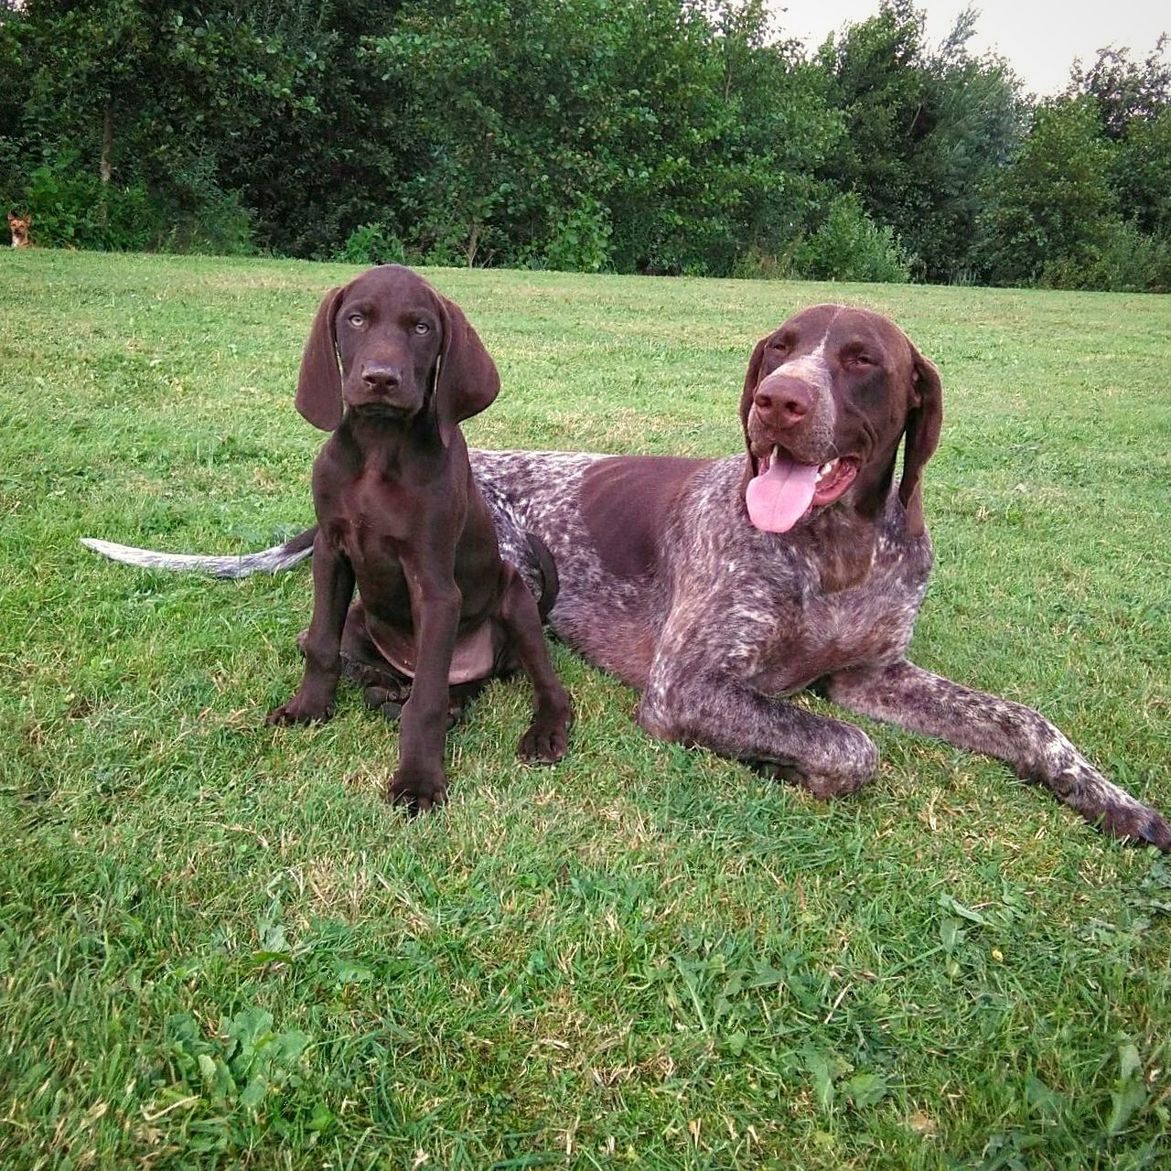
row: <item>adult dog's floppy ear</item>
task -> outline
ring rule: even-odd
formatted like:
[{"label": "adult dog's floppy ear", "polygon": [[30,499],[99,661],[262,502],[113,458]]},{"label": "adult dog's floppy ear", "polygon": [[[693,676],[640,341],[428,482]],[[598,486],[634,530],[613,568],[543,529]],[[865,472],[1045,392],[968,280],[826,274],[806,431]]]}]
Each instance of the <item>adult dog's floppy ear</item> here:
[{"label": "adult dog's floppy ear", "polygon": [[756,344],[749,361],[745,377],[740,404],[740,417],[745,444],[750,448],[748,433],[748,421],[756,388],[760,380],[760,374],[768,341],[772,337],[771,333]]},{"label": "adult dog's floppy ear", "polygon": [[938,369],[912,346],[913,367],[911,396],[906,426],[902,477],[899,486],[899,497],[906,510],[906,525],[908,534],[914,536],[922,534],[925,528],[921,496],[921,481],[923,469],[938,445],[942,421],[942,387]]},{"label": "adult dog's floppy ear", "polygon": [[326,432],[334,430],[340,425],[343,415],[342,384],[336,348],[335,314],[345,289],[340,287],[328,291],[319,307],[303,352],[295,401],[296,408],[307,421]]},{"label": "adult dog's floppy ear", "polygon": [[496,366],[485,347],[459,307],[445,297],[439,296],[444,329],[444,339],[438,363],[435,388],[436,408],[441,440],[445,447],[449,445],[453,432],[460,422],[482,411],[494,401],[500,389],[500,379]]}]

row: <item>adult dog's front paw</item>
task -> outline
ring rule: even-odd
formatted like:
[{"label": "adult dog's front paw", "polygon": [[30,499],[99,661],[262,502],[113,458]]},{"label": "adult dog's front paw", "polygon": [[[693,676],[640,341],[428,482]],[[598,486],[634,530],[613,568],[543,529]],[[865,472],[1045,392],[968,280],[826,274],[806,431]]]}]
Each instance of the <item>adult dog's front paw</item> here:
[{"label": "adult dog's front paw", "polygon": [[763,776],[800,785],[822,800],[851,795],[874,777],[878,763],[878,750],[866,734],[854,726],[836,721],[827,721],[819,752],[794,753],[791,757],[751,758],[746,762]]},{"label": "adult dog's front paw", "polygon": [[411,767],[400,766],[389,780],[386,790],[386,799],[393,804],[405,806],[411,813],[424,813],[447,801],[447,780],[442,770],[435,771]]}]

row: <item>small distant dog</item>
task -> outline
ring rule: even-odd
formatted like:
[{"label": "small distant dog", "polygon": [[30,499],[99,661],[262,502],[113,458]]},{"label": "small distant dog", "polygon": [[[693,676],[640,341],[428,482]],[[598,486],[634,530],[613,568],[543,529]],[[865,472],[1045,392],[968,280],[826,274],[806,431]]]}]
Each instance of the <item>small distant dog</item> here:
[{"label": "small distant dog", "polygon": [[20,216],[10,210],[7,215],[7,219],[11,234],[11,248],[24,248],[32,246],[30,231],[32,219],[31,215]]}]

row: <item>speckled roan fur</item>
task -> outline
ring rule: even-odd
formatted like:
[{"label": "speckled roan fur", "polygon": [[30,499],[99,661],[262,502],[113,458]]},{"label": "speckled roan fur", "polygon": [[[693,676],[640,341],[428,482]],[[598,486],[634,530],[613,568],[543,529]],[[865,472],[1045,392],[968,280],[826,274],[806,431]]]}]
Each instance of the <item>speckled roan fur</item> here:
[{"label": "speckled roan fur", "polygon": [[904,510],[894,489],[877,521],[871,566],[860,582],[828,594],[821,587],[818,547],[835,526],[832,516],[816,518],[783,536],[760,533],[749,524],[742,504],[743,457],[699,464],[663,539],[673,553],[668,572],[642,582],[617,579],[605,570],[574,505],[585,469],[606,455],[472,451],[473,472],[498,517],[541,536],[553,552],[561,587],[549,621],[557,634],[591,661],[643,692],[635,718],[651,735],[709,748],[745,762],[777,765],[780,772],[823,798],[854,792],[874,776],[878,750],[862,730],[787,702],[785,698],[811,685],[844,708],[999,758],[1112,834],[1169,849],[1171,830],[1160,815],[1102,776],[1048,720],[1030,708],[961,686],[913,665],[905,656],[933,561],[928,535],[907,536]]},{"label": "speckled roan fur", "polygon": [[[532,583],[540,581],[527,533],[537,534],[553,554],[561,587],[548,621],[566,644],[642,692],[636,719],[653,736],[695,745],[780,773],[824,798],[854,792],[874,776],[879,756],[871,739],[854,725],[810,712],[786,698],[810,686],[846,709],[1004,760],[1020,777],[1043,784],[1093,824],[1120,838],[1171,849],[1171,826],[1156,812],[1104,777],[1048,720],[1030,708],[964,687],[917,667],[905,657],[933,561],[920,504],[919,477],[939,435],[939,376],[898,329],[877,314],[821,305],[788,321],[755,348],[740,404],[747,454],[712,461],[572,453],[471,451],[472,471],[497,526],[502,554]],[[752,525],[745,507],[745,486],[774,442],[808,465],[843,457],[856,465],[856,476],[841,498],[810,511],[786,533],[765,533]],[[284,566],[304,545],[304,536],[253,558],[248,569]],[[800,391],[779,415],[760,390],[793,384]],[[128,555],[122,549],[117,558],[159,565],[158,554]],[[901,478],[895,483],[900,441],[904,447]]]},{"label": "speckled roan fur", "polygon": [[[1122,838],[1171,849],[1171,826],[1156,812],[1101,775],[1054,725],[1030,708],[964,687],[911,664],[906,654],[932,566],[932,549],[920,509],[918,485],[894,484],[894,449],[886,425],[901,437],[915,415],[914,391],[885,424],[874,409],[856,483],[838,502],[810,512],[787,533],[764,533],[751,525],[744,502],[745,479],[758,470],[752,450],[753,395],[769,371],[765,338],[754,355],[741,406],[752,468],[746,472],[746,456],[692,463],[664,512],[646,573],[617,572],[582,503],[590,497],[586,482],[624,474],[630,457],[542,452],[472,452],[472,469],[500,524],[536,533],[553,552],[561,587],[549,620],[557,635],[593,662],[642,692],[636,719],[653,736],[708,747],[725,756],[769,765],[823,798],[853,792],[874,776],[879,753],[861,729],[787,702],[786,698],[810,685],[844,708],[1002,759],[1022,778],[1043,784],[1089,821]],[[834,310],[832,337],[861,333],[889,377],[883,390],[889,403],[900,380],[913,382],[923,370],[939,389],[934,370],[892,325],[874,315]],[[834,450],[804,452],[809,463],[847,454],[839,421]],[[832,394],[849,399],[838,363],[830,356]],[[624,485],[625,508],[638,512],[637,477]],[[800,446],[801,435],[782,428],[766,439],[788,435],[790,450]],[[821,335],[826,306],[807,314]],[[809,354],[798,329],[789,351]],[[655,476],[655,463],[646,460],[644,486]],[[773,369],[797,364],[783,355]],[[924,463],[935,443],[932,438],[919,458]]]}]

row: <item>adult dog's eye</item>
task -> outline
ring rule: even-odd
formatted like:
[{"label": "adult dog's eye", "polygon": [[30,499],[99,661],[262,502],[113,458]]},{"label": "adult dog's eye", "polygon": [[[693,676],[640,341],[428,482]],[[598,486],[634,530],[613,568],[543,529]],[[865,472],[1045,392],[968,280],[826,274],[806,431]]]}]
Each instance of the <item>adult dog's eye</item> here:
[{"label": "adult dog's eye", "polygon": [[414,324],[414,333],[421,336],[425,336],[431,332],[432,328],[428,322],[420,320]]},{"label": "adult dog's eye", "polygon": [[355,328],[360,328],[365,324],[366,318],[361,312],[354,312],[348,315],[347,320],[350,325]]}]

